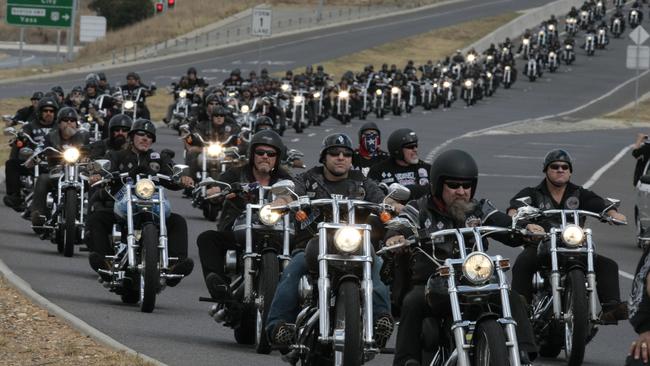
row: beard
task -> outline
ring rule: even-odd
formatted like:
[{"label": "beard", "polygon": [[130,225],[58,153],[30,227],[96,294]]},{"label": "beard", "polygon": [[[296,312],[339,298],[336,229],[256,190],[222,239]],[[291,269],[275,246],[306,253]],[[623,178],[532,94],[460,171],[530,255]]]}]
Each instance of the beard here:
[{"label": "beard", "polygon": [[111,137],[110,142],[111,146],[115,149],[119,149],[127,142],[126,137],[119,135],[121,136]]},{"label": "beard", "polygon": [[77,133],[77,129],[76,129],[72,127],[65,127],[63,131],[62,132],[63,137],[67,140],[68,139],[75,135]]},{"label": "beard", "polygon": [[472,212],[475,208],[476,204],[471,201],[465,201],[461,199],[457,199],[448,206],[447,210],[450,216],[458,226],[464,225],[468,213]]},{"label": "beard", "polygon": [[258,172],[262,174],[269,174],[273,171],[273,167],[268,164],[260,164],[254,167],[254,169]]},{"label": "beard", "polygon": [[411,159],[406,161],[409,164],[413,165],[418,164],[419,160],[419,157],[415,156],[417,157],[415,157]]}]

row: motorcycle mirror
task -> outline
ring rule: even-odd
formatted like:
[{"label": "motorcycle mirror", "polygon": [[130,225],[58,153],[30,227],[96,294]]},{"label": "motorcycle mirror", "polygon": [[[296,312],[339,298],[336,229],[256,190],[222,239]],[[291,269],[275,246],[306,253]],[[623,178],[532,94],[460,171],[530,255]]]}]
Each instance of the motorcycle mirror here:
[{"label": "motorcycle mirror", "polygon": [[304,157],[304,154],[298,150],[296,149],[290,149],[287,153],[288,156],[297,157]]},{"label": "motorcycle mirror", "polygon": [[4,135],[6,136],[10,136],[15,134],[16,132],[15,128],[13,127],[8,127],[4,129]]},{"label": "motorcycle mirror", "polygon": [[644,175],[640,177],[640,182],[644,184],[650,184],[650,174],[646,175]]},{"label": "motorcycle mirror", "polygon": [[408,188],[398,183],[392,183],[388,188],[388,193],[387,197],[389,197],[397,201],[403,202],[408,200],[410,198],[411,192]]},{"label": "motorcycle mirror", "polygon": [[293,192],[295,188],[295,184],[293,181],[289,180],[281,180],[272,185],[271,190],[271,191],[273,195],[283,195],[288,194]]},{"label": "motorcycle mirror", "polygon": [[34,153],[33,149],[32,149],[28,147],[24,147],[19,150],[19,158],[22,160],[26,160],[30,158],[33,154]]},{"label": "motorcycle mirror", "polygon": [[163,149],[161,152],[161,156],[164,156],[168,158],[169,159],[173,159],[175,156],[175,152],[169,149]]},{"label": "motorcycle mirror", "polygon": [[95,172],[99,172],[103,170],[108,171],[110,171],[111,165],[111,164],[110,160],[106,159],[98,159],[91,163],[91,165],[89,168],[90,170]]},{"label": "motorcycle mirror", "polygon": [[388,185],[384,182],[382,182],[378,184],[378,187],[383,190],[386,195],[388,192]]},{"label": "motorcycle mirror", "polygon": [[183,172],[184,171],[190,167],[188,165],[180,164],[175,164],[172,169],[173,173],[173,176],[178,176],[182,174]]},{"label": "motorcycle mirror", "polygon": [[618,207],[620,204],[621,200],[613,198],[609,198],[609,197],[605,199],[610,203],[610,208]]},{"label": "motorcycle mirror", "polygon": [[527,197],[521,197],[516,200],[522,203],[527,206],[529,206],[532,202],[532,200],[530,196],[525,196]]}]

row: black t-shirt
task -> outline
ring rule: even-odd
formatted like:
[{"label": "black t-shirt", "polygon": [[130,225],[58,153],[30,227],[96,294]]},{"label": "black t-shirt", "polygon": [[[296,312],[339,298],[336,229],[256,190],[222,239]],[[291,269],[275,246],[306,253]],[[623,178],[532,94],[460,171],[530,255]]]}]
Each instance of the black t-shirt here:
[{"label": "black t-shirt", "polygon": [[385,183],[389,185],[396,182],[407,187],[411,190],[411,195],[410,199],[416,199],[428,193],[429,191],[429,173],[431,165],[421,160],[416,164],[405,166],[398,165],[393,158],[389,158],[373,166],[368,173],[368,178],[372,179],[380,183]]},{"label": "black t-shirt", "polygon": [[388,153],[380,150],[377,155],[369,159],[364,159],[366,158],[362,158],[358,149],[354,151],[354,154],[352,160],[353,170],[360,170],[364,176],[368,176],[370,169],[375,165],[389,158]]}]

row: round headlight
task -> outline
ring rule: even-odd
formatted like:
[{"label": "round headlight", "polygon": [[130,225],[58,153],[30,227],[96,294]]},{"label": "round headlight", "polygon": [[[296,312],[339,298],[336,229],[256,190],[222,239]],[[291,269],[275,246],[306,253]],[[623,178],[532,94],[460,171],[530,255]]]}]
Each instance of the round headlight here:
[{"label": "round headlight", "polygon": [[221,154],[223,150],[221,145],[217,143],[213,143],[208,146],[208,156],[215,157]]},{"label": "round headlight", "polygon": [[63,155],[64,160],[69,163],[76,163],[80,156],[80,151],[76,148],[68,148],[64,150]]},{"label": "round headlight", "polygon": [[179,97],[182,98],[186,98],[187,94],[188,93],[184,90],[183,90],[179,92]]},{"label": "round headlight", "polygon": [[289,85],[287,84],[282,84],[281,86],[281,90],[286,92],[289,88]]},{"label": "round headlight", "polygon": [[260,209],[259,214],[259,218],[260,220],[264,225],[271,226],[275,225],[280,219],[282,216],[281,214],[275,211],[271,210],[270,206],[269,205],[265,205]]},{"label": "round headlight", "polygon": [[471,80],[466,80],[464,83],[465,87],[470,88],[472,87],[473,83]]},{"label": "round headlight", "polygon": [[243,113],[247,113],[251,110],[250,109],[248,105],[243,105],[241,108],[241,112]]},{"label": "round headlight", "polygon": [[155,184],[151,180],[147,179],[141,179],[136,183],[135,188],[135,192],[138,197],[145,200],[150,199],[153,195],[155,191]]},{"label": "round headlight", "polygon": [[448,81],[444,81],[446,82],[443,82],[443,87],[445,88],[449,88],[451,85],[452,84]]},{"label": "round headlight", "polygon": [[467,56],[467,60],[470,62],[473,62],[475,60],[476,56],[474,54],[470,54]]},{"label": "round headlight", "polygon": [[523,43],[524,45],[528,45],[530,41],[529,39],[523,39]]},{"label": "round headlight", "polygon": [[359,230],[349,227],[345,227],[336,231],[334,238],[334,242],[337,249],[342,252],[347,253],[351,253],[356,252],[360,249],[362,241],[362,236]]},{"label": "round headlight", "polygon": [[494,270],[494,266],[492,261],[485,253],[479,252],[473,252],[467,256],[462,266],[463,275],[471,282],[475,284],[480,284],[484,283],[490,279]]},{"label": "round headlight", "polygon": [[492,73],[491,72],[487,72],[486,74],[487,78],[492,78]]},{"label": "round headlight", "polygon": [[552,24],[548,26],[548,29],[551,31],[555,30],[554,29],[554,25]]},{"label": "round headlight", "polygon": [[382,95],[383,93],[384,92],[380,89],[377,89],[375,93],[377,94],[375,95]]},{"label": "round headlight", "polygon": [[344,98],[344,99],[349,97],[349,92],[347,91],[341,91],[339,94],[340,98]]},{"label": "round headlight", "polygon": [[555,52],[549,52],[549,57],[555,57],[556,56]]},{"label": "round headlight", "polygon": [[392,87],[391,89],[391,93],[394,94],[398,94],[400,91],[401,90],[397,87]]},{"label": "round headlight", "polygon": [[569,50],[570,48],[571,50],[572,46],[567,44],[566,46],[565,44],[565,49]]},{"label": "round headlight", "polygon": [[510,66],[506,66],[505,69],[507,71],[511,70],[511,67]]},{"label": "round headlight", "polygon": [[571,224],[566,226],[562,232],[562,239],[567,246],[572,247],[579,247],[583,242],[585,238],[583,229],[577,225]]},{"label": "round headlight", "polygon": [[293,98],[293,102],[296,103],[301,103],[303,99],[303,97],[301,96],[296,96]]},{"label": "round headlight", "polygon": [[438,88],[438,84],[436,83],[434,83],[432,87],[434,88]]},{"label": "round headlight", "polygon": [[316,92],[313,94],[313,98],[320,98],[321,95],[320,92]]},{"label": "round headlight", "polygon": [[134,102],[129,100],[129,101],[124,102],[124,108],[128,110],[133,109],[135,105],[135,103]]}]

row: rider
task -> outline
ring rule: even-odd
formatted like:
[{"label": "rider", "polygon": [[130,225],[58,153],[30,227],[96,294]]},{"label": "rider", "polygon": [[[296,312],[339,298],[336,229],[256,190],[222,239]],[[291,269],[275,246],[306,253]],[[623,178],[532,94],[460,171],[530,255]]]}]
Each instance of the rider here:
[{"label": "rider", "polygon": [[359,148],[355,149],[352,161],[353,169],[359,169],[366,177],[372,166],[383,161],[389,157],[388,153],[380,149],[381,139],[381,132],[375,122],[365,122],[359,130]]},{"label": "rider", "polygon": [[405,186],[411,190],[411,199],[416,199],[427,193],[429,189],[429,171],[432,166],[419,159],[418,154],[418,138],[415,132],[407,128],[402,128],[395,131],[389,136],[388,143],[388,147],[390,158],[383,161],[373,166],[368,173],[368,177],[378,182],[389,184],[396,182]]},{"label": "rider", "polygon": [[129,72],[126,77],[127,83],[120,86],[121,93],[125,101],[129,95],[130,97],[136,98],[138,90],[143,87],[144,91],[140,95],[138,100],[132,100],[137,103],[138,117],[146,119],[150,119],[150,112],[146,104],[146,97],[151,94],[147,91],[155,89],[141,83],[140,77],[137,73],[133,72]]},{"label": "rider", "polygon": [[[319,161],[323,166],[317,166],[297,176],[294,180],[296,184],[296,193],[300,196],[307,195],[310,199],[330,198],[332,194],[339,194],[343,196],[378,203],[384,199],[384,195],[379,187],[371,180],[364,177],[359,171],[351,170],[353,150],[351,138],[342,133],[335,133],[324,138]],[[266,328],[270,340],[278,345],[286,346],[293,341],[295,333],[294,323],[299,312],[299,281],[302,275],[306,275],[313,263],[308,263],[304,252],[296,253],[283,273],[275,293],[268,315]],[[392,332],[393,324],[390,309],[388,290],[378,277],[382,261],[377,257],[373,266],[373,310],[375,329],[375,338],[378,346],[382,348]],[[317,222],[322,221],[323,217],[316,217],[309,228],[297,235],[304,234],[303,240],[294,239],[294,248],[305,247],[305,241],[308,240],[305,251],[310,252],[318,249],[318,237],[312,237],[312,227]],[[280,196],[270,204],[274,206],[285,204],[293,200],[293,196]]]},{"label": "rider", "polygon": [[637,340],[632,342],[625,366],[647,366],[650,358],[648,347],[650,343],[650,288],[648,285],[650,282],[649,271],[650,273],[650,251],[645,250],[637,265],[630,297],[628,302],[630,322],[634,329],[639,335]]},{"label": "rider", "polygon": [[[506,214],[499,211],[486,199],[478,200],[474,198],[478,180],[478,168],[473,158],[466,152],[459,150],[449,150],[444,152],[433,162],[430,173],[431,183],[425,196],[409,202],[400,215],[417,224],[419,230],[429,233],[451,228],[461,228],[478,224],[505,227],[511,227],[512,221]],[[435,272],[435,266],[421,253],[415,252],[411,256],[410,262],[412,287],[403,299],[399,330],[397,336],[394,365],[419,365],[422,353],[422,344],[418,341],[422,332],[424,319],[428,317],[445,317],[450,311],[449,297],[434,298],[425,296],[426,283]],[[511,294],[510,301],[513,317],[517,323],[516,331],[523,364],[529,363],[527,353],[533,353],[537,351],[532,330],[524,304],[516,294]],[[443,260],[451,256],[454,249],[452,239],[447,239],[435,244],[435,254],[438,259]],[[389,231],[386,235],[386,246],[401,244],[406,238],[401,232]],[[519,242],[509,235],[498,236],[494,234],[494,238],[509,246],[519,246]],[[544,231],[540,226],[528,224],[526,229],[536,232]],[[431,248],[432,242],[422,242],[421,246]]]},{"label": "rider", "polygon": [[31,104],[28,106],[22,108],[17,111],[12,119],[11,125],[15,125],[19,121],[30,122],[38,118],[38,104],[40,100],[43,96],[43,93],[39,91],[33,93],[32,97],[30,98]]},{"label": "rider", "polygon": [[638,133],[637,138],[634,145],[634,150],[632,150],[632,155],[637,161],[635,168],[633,179],[633,185],[636,186],[640,178],[647,170],[648,163],[650,162],[650,143],[648,143],[648,135],[642,133]]},{"label": "rider", "polygon": [[[138,119],[133,124],[128,134],[129,142],[128,148],[111,152],[109,156],[111,171],[128,172],[135,178],[135,174],[139,173],[172,175],[173,162],[166,152],[159,153],[150,148],[156,139],[156,129],[151,121],[144,119]],[[89,256],[90,266],[105,280],[109,279],[107,275],[99,272],[100,269],[109,270],[109,263],[104,256],[114,254],[113,247],[109,239],[113,225],[117,220],[112,210],[97,210],[90,214],[87,219],[86,225],[90,235],[87,243],[91,252]],[[172,213],[166,220],[168,236],[169,256],[179,258],[178,262],[170,268],[170,273],[188,276],[193,268],[193,261],[187,257],[187,222],[180,214]],[[182,176],[179,184],[161,181],[162,185],[169,189],[176,190],[182,187],[190,187],[194,184],[189,176]],[[111,188],[112,195],[106,194],[102,197],[106,202],[104,206],[109,207],[114,206],[113,197],[122,187],[121,181],[117,181]],[[178,284],[180,278],[167,279],[167,285],[172,287]],[[102,177],[94,175],[89,178],[90,185],[96,182]]]},{"label": "rider", "polygon": [[[50,131],[45,137],[44,148],[52,147],[60,151],[66,146],[74,146],[78,148],[88,144],[89,140],[88,134],[83,131],[79,131],[79,116],[76,110],[71,107],[64,107],[57,114],[57,128]],[[47,194],[51,190],[59,178],[52,178],[49,173],[41,173],[36,181],[33,194],[33,198],[31,206],[31,217],[32,225],[36,227],[42,226],[45,222],[45,217]],[[48,153],[47,157],[48,165],[50,169],[60,164],[61,158]]]},{"label": "rider", "polygon": [[[23,160],[19,158],[19,148],[14,144],[10,153],[10,157],[5,164],[5,171],[6,177],[5,181],[6,187],[6,195],[3,199],[4,204],[18,211],[24,211],[23,200],[20,190],[20,177],[33,175],[33,170],[23,165]],[[55,125],[56,114],[59,108],[58,104],[54,98],[44,97],[38,101],[37,112],[38,118],[25,125],[22,129],[22,132],[28,135],[38,144],[44,143],[45,137]]]},{"label": "rider", "polygon": [[89,145],[90,155],[90,159],[93,160],[99,159],[106,156],[106,154],[115,151],[122,150],[127,142],[128,133],[130,130],[133,123],[132,119],[128,115],[122,114],[117,114],[110,119],[108,128],[110,133],[109,137],[99,141],[97,141]]},{"label": "rider", "polygon": [[[233,230],[234,221],[243,214],[247,203],[258,203],[257,190],[252,190],[247,193],[233,192],[225,197],[217,227],[218,231],[212,230],[205,231],[198,236],[197,241],[203,274],[209,291],[213,299],[220,299],[229,295],[226,291],[229,281],[224,273],[225,255],[227,250],[242,250],[242,243],[238,242],[236,234]],[[272,130],[264,130],[255,134],[251,139],[249,147],[249,161],[247,165],[240,167],[234,167],[228,170],[220,176],[219,180],[232,185],[248,183],[256,183],[263,186],[270,186],[280,180],[292,178],[280,165],[281,156],[285,148],[280,136]],[[210,196],[221,192],[220,186],[207,189],[206,196]]]},{"label": "rider", "polygon": [[[514,215],[518,207],[524,206],[517,198],[530,197],[532,206],[545,210],[552,209],[574,209],[601,212],[608,206],[605,200],[591,191],[570,182],[573,169],[573,161],[570,155],[566,150],[557,149],[549,151],[544,160],[543,170],[546,178],[537,186],[524,188],[511,199],[508,214]],[[627,307],[620,299],[620,292],[618,280],[618,264],[610,258],[597,254],[593,257],[597,281],[597,290],[603,309],[601,320],[608,322],[627,319]],[[537,246],[529,245],[519,254],[512,270],[513,275],[512,288],[526,298],[530,304],[533,293],[532,280],[539,266]],[[613,208],[607,211],[607,215],[620,221],[625,221],[626,217]],[[548,231],[556,222],[552,220],[540,220],[540,224]]]}]

